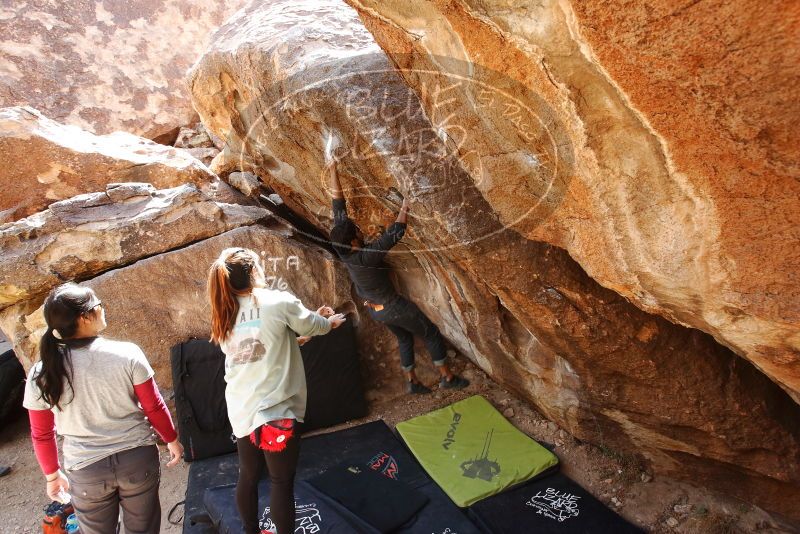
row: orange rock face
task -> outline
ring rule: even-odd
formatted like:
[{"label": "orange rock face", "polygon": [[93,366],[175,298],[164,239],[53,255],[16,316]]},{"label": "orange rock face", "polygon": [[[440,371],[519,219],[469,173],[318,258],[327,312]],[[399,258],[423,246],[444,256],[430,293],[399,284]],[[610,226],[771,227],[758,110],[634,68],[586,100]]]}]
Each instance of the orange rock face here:
[{"label": "orange rock face", "polygon": [[[800,121],[800,109],[789,104],[799,99],[800,7],[795,1],[768,5],[754,1],[690,3],[682,7],[652,7],[646,2],[595,2],[417,1],[389,3],[372,0],[350,0],[374,35],[421,98],[432,118],[441,101],[423,92],[436,76],[452,69],[441,57],[482,66],[517,81],[543,98],[561,122],[574,152],[574,173],[562,195],[549,195],[559,204],[543,218],[529,217],[518,223],[518,215],[537,195],[521,198],[517,187],[482,191],[505,224],[514,224],[526,237],[564,247],[594,279],[646,310],[709,333],[751,362],[800,402],[800,282],[795,265],[800,264],[800,138],[794,125]],[[507,109],[485,107],[448,116],[446,126],[471,132],[459,150],[473,150],[483,161],[502,149],[506,161],[522,148],[508,132],[494,127],[494,118],[508,115]],[[470,79],[486,82],[496,94],[502,88],[479,70]],[[457,88],[451,94],[468,101],[469,91]]]},{"label": "orange rock face", "polygon": [[[451,343],[499,382],[514,389],[579,438],[640,454],[659,470],[692,477],[766,507],[797,517],[795,503],[800,496],[800,407],[776,382],[793,392],[777,375],[768,377],[707,334],[671,323],[662,316],[702,328],[734,347],[729,309],[720,308],[720,290],[731,280],[720,266],[715,200],[674,164],[663,140],[578,39],[576,16],[558,3],[528,9],[514,19],[533,35],[546,36],[551,56],[461,2],[356,3],[367,29],[352,10],[337,2],[277,1],[268,4],[253,2],[220,29],[210,47],[191,72],[192,99],[205,126],[226,143],[215,163],[221,169],[251,171],[280,194],[287,206],[323,230],[330,229],[331,217],[322,156],[327,132],[333,132],[342,146],[340,172],[352,217],[367,235],[390,223],[397,208],[393,187],[412,200],[411,226],[402,243],[389,257],[401,287],[440,327]],[[759,339],[791,364],[793,355],[788,322],[777,323],[740,309],[738,325],[766,325]],[[739,351],[757,363],[755,353]]]},{"label": "orange rock face", "polygon": [[190,122],[195,114],[191,107],[184,79],[185,72],[203,49],[214,29],[243,3],[239,0],[222,2],[179,0],[124,2],[105,0],[71,0],[67,2],[6,2],[0,9],[0,32],[3,36],[3,62],[0,80],[0,106],[32,106],[53,119],[98,134],[106,134],[120,130],[154,139]]},{"label": "orange rock face", "polygon": [[800,5],[790,1],[769,3],[741,0],[734,2],[713,1],[667,8],[616,2],[574,2],[578,26],[596,58],[662,139],[677,171],[687,174],[694,187],[713,202],[718,230],[714,238],[723,271],[719,285],[706,295],[705,288],[697,287],[703,302],[693,307],[681,302],[681,308],[696,317],[684,321],[710,332],[749,359],[800,401],[800,226],[800,135],[796,126],[800,121],[800,108],[790,103],[800,101]]}]

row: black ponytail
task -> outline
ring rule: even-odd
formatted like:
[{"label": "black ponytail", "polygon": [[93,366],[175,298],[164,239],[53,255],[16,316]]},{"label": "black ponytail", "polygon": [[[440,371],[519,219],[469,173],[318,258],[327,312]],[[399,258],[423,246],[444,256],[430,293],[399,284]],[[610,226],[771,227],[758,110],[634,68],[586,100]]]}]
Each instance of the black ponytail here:
[{"label": "black ponytail", "polygon": [[73,367],[70,347],[85,343],[85,341],[71,339],[77,333],[79,317],[88,313],[100,302],[92,290],[68,282],[56,288],[48,295],[44,305],[44,315],[47,326],[47,330],[40,340],[40,350],[41,368],[34,379],[44,401],[52,407],[60,408],[67,385],[72,392]]}]

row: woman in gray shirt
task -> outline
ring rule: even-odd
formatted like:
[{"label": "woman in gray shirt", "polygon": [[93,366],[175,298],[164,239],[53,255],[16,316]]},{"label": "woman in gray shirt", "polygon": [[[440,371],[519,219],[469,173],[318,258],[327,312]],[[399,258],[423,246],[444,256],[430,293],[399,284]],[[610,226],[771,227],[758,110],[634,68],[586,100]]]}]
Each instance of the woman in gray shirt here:
[{"label": "woman in gray shirt", "polygon": [[[46,479],[48,497],[64,502],[69,494],[77,514],[80,530],[84,534],[105,534],[116,530],[120,506],[126,533],[158,534],[161,514],[158,491],[160,470],[154,429],[167,444],[172,458],[168,465],[176,465],[183,451],[169,413],[153,379],[154,372],[140,348],[134,344],[106,339],[99,335],[106,325],[103,303],[91,289],[68,283],[54,289],[45,301],[44,312],[47,328],[40,342],[40,360],[31,368],[25,391],[24,406],[28,409],[35,454]],[[55,437],[56,432],[63,437],[63,471],[59,462]]]},{"label": "woman in gray shirt", "polygon": [[274,525],[280,534],[293,534],[295,517],[293,487],[300,440],[294,433],[294,421],[304,421],[307,394],[305,375],[296,335],[312,336],[325,334],[343,323],[345,318],[324,305],[315,313],[306,309],[298,299],[288,292],[266,289],[264,275],[257,253],[243,248],[231,248],[223,251],[210,269],[208,287],[212,313],[212,341],[219,344],[225,356],[226,399],[231,426],[236,437],[240,466],[236,494],[237,505],[246,533],[261,533],[257,520],[257,488],[260,475],[266,466],[271,480],[270,503],[272,525],[261,525],[265,531]]}]

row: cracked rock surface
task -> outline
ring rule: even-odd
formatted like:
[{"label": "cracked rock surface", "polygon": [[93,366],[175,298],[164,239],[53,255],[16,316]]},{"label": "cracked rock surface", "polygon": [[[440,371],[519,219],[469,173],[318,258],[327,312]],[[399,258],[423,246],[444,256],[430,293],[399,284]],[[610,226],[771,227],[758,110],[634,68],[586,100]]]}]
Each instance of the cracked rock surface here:
[{"label": "cracked rock surface", "polygon": [[123,132],[99,136],[74,126],[68,126],[52,120],[30,107],[0,108],[0,166],[4,176],[0,184],[0,223],[11,221],[42,211],[51,203],[85,193],[103,191],[108,183],[133,182],[147,182],[159,190],[191,183],[205,189],[218,179],[204,165],[187,151],[158,144],[138,136]]},{"label": "cracked rock surface", "polygon": [[[330,256],[299,239],[290,228],[271,219],[264,225],[250,225],[232,229],[182,248],[134,261],[118,269],[95,277],[81,284],[95,290],[104,303],[108,325],[104,335],[110,338],[132,341],[142,348],[156,371],[160,387],[171,389],[170,348],[192,337],[207,338],[210,331],[210,316],[206,292],[207,270],[223,249],[230,247],[246,247],[256,251],[263,257],[268,287],[290,291],[309,307],[314,309],[325,304],[341,309],[353,307],[350,294],[350,283],[344,268]],[[26,368],[37,359],[38,342],[45,328],[42,312],[42,298],[25,301],[0,311],[0,326],[10,337]]]},{"label": "cracked rock surface", "polygon": [[105,192],[84,194],[52,204],[47,210],[18,221],[0,226],[0,248],[3,252],[3,260],[0,266],[0,309],[41,295],[65,280],[83,280],[108,270],[216,235],[240,226],[252,224],[268,216],[268,212],[260,207],[217,203],[190,184],[158,191],[150,184],[140,183],[110,184]]}]

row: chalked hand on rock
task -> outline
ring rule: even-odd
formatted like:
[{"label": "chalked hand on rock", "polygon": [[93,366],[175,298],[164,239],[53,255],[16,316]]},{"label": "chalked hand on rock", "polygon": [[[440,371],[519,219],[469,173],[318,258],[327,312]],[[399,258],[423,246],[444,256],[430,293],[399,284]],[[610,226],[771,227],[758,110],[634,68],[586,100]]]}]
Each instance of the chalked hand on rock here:
[{"label": "chalked hand on rock", "polygon": [[334,130],[328,129],[323,132],[323,139],[325,147],[324,156],[326,165],[336,163],[343,157],[346,152],[346,148],[341,145],[341,141],[338,135]]},{"label": "chalked hand on rock", "polygon": [[401,205],[405,200],[403,195],[394,187],[390,187],[386,199],[393,204]]}]

